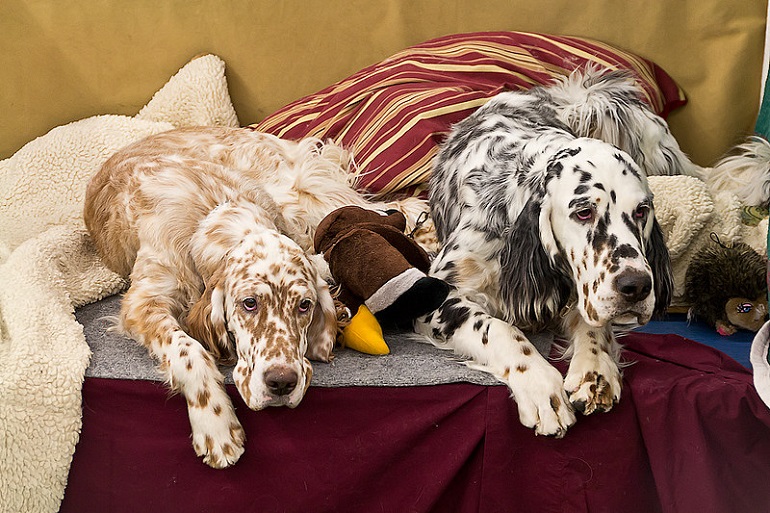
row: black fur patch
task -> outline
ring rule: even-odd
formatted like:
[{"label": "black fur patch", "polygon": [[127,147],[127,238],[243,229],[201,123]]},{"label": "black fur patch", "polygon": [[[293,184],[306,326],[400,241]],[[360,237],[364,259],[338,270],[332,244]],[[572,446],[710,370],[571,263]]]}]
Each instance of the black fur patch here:
[{"label": "black fur patch", "polygon": [[619,153],[614,154],[615,159],[623,165],[624,169],[622,170],[622,174],[625,175],[630,174],[635,177],[639,180],[641,180],[639,173],[634,169],[632,164],[625,158],[625,156]]},{"label": "black fur patch", "polygon": [[565,148],[561,150],[556,154],[554,158],[559,159],[569,156],[573,157],[581,153],[582,149],[583,148],[578,147],[574,148]]},{"label": "black fur patch", "polygon": [[591,204],[588,197],[586,196],[582,196],[580,197],[574,198],[568,203],[568,207],[571,209],[577,206],[585,206],[586,208],[590,207]]},{"label": "black fur patch", "polygon": [[444,302],[438,309],[439,316],[438,321],[441,325],[441,334],[448,339],[452,337],[457,329],[467,321],[470,315],[470,309],[466,306],[456,306],[462,301],[458,298],[451,298]]},{"label": "black fur patch", "polygon": [[628,244],[622,244],[615,249],[612,255],[613,260],[617,261],[621,258],[635,258],[639,256],[638,252],[635,248]]},{"label": "black fur patch", "polygon": [[547,176],[546,181],[554,178],[559,179],[563,170],[563,164],[557,160],[556,162],[552,162],[548,164],[547,171]]},{"label": "black fur patch", "polygon": [[[585,194],[590,188],[589,186],[582,184],[584,185],[578,185],[573,192],[574,195],[578,195]],[[576,200],[571,200],[574,201]]]},{"label": "black fur patch", "polygon": [[640,232],[637,223],[633,220],[629,214],[624,212],[622,215],[623,222],[636,238],[638,240],[640,240]]}]

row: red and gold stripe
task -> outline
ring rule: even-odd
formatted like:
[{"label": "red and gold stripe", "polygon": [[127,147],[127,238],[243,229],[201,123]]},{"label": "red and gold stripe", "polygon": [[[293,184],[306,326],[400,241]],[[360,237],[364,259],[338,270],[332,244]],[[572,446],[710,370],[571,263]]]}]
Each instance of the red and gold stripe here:
[{"label": "red and gold stripe", "polygon": [[424,193],[437,146],[453,124],[464,118],[494,95],[506,90],[519,90],[550,82],[578,68],[592,65],[600,68],[627,69],[643,89],[643,99],[662,117],[687,102],[683,92],[665,71],[649,60],[601,42],[583,38],[519,32],[488,32],[445,36],[404,50],[314,94],[293,102],[251,127],[289,139],[314,136],[333,141],[351,150],[361,174],[359,185],[377,196]]}]

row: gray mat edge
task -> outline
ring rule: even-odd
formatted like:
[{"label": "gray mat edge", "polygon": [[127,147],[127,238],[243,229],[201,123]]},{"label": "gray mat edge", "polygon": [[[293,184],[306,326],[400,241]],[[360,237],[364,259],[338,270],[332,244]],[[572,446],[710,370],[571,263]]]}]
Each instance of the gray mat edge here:
[{"label": "gray mat edge", "polygon": [[[434,346],[424,337],[410,332],[390,330],[385,332],[385,338],[391,350],[391,354],[379,356],[368,355],[349,349],[335,348],[333,361],[329,363],[313,362],[313,375],[311,386],[324,387],[369,386],[392,387],[425,386],[453,383],[469,383],[483,385],[501,385],[502,383],[489,374],[469,367],[463,359],[446,350]],[[115,295],[76,309],[75,316],[84,329],[86,340],[92,351],[92,355],[85,377],[133,380],[162,381],[153,360],[146,349],[112,328],[120,306],[120,295]],[[542,333],[530,338],[541,353],[546,354],[550,349],[553,338],[552,334]],[[222,367],[226,383],[232,383],[232,367]]]}]

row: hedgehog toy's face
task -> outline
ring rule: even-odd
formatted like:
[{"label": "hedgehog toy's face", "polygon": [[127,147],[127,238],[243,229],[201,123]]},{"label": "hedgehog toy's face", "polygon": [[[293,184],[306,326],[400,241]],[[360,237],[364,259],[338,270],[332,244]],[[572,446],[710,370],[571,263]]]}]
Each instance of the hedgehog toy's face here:
[{"label": "hedgehog toy's face", "polygon": [[750,300],[745,298],[732,298],[727,301],[725,308],[728,321],[735,326],[744,329],[755,332],[761,328],[767,318],[768,310],[768,303],[766,298],[761,297],[754,300]]}]

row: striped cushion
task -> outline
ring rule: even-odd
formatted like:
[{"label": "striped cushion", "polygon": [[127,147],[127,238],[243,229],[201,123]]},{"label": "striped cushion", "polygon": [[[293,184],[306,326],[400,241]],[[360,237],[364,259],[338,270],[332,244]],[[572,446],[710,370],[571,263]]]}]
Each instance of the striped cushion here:
[{"label": "striped cushion", "polygon": [[464,118],[494,95],[506,90],[519,90],[550,82],[556,77],[569,74],[573,69],[593,63],[601,67],[628,69],[643,87],[645,101],[658,113],[664,116],[686,102],[683,92],[662,69],[650,61],[600,42],[581,38],[516,32],[462,34],[443,37],[406,49],[321,91],[291,103],[252,127],[256,129],[290,139],[313,136],[332,140],[352,151],[361,173],[360,186],[376,196],[424,193],[437,145],[444,137],[452,124]]}]

